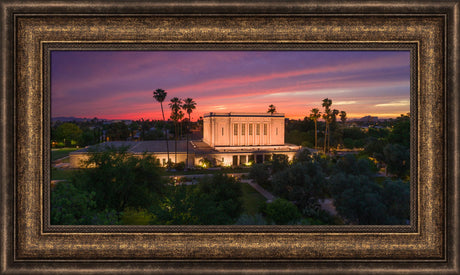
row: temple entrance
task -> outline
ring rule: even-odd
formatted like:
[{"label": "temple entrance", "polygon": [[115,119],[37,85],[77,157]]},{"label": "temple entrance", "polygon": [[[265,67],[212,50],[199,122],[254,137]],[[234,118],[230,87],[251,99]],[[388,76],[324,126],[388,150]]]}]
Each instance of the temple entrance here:
[{"label": "temple entrance", "polygon": [[235,155],[233,157],[233,164],[231,165],[235,166],[238,166],[238,157],[239,156]]}]

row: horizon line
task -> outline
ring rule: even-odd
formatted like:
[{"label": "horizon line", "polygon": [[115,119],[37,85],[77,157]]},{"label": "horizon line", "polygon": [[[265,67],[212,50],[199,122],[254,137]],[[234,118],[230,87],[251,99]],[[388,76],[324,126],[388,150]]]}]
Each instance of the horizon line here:
[{"label": "horizon line", "polygon": [[[143,120],[163,121],[162,117],[157,119],[153,118],[111,118],[95,117],[91,117],[69,116],[54,116],[50,118],[52,119],[63,118],[71,118],[82,119],[91,120],[95,118],[99,120],[112,120],[131,121],[135,121],[145,119]],[[347,119],[359,119],[364,118],[369,116],[372,117],[376,117],[379,119],[386,119],[397,118],[401,116],[402,115],[406,115],[411,112],[405,112],[407,113],[396,114],[392,116],[384,115],[380,116],[379,114],[369,114],[357,116],[351,116],[349,117],[347,113]],[[285,116],[285,118],[292,120],[297,120],[301,119],[308,118],[308,115],[301,117],[289,117]],[[320,122],[324,119],[320,118],[319,120]],[[194,120],[190,120],[193,122],[193,121],[197,121],[198,119]],[[169,117],[166,121],[170,121]]]}]

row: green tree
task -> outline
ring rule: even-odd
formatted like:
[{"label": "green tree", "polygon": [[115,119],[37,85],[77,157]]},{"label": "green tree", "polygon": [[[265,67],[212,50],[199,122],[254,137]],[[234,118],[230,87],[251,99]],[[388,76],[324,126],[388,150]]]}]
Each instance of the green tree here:
[{"label": "green tree", "polygon": [[302,149],[296,153],[294,160],[294,163],[302,162],[311,161],[313,156],[309,150],[305,148]]},{"label": "green tree", "polygon": [[270,175],[266,165],[265,165],[262,163],[257,163],[253,164],[249,173],[249,178],[253,179],[256,183],[262,186],[265,186],[268,182],[269,177]]},{"label": "green tree", "polygon": [[75,143],[79,140],[80,140],[82,133],[82,129],[81,131],[80,127],[73,123],[63,123],[56,128],[55,136],[58,142],[59,141],[64,142],[65,146],[71,146],[72,142]]},{"label": "green tree", "polygon": [[291,167],[273,175],[271,182],[273,194],[290,201],[295,201],[300,210],[304,212],[310,209],[314,209],[319,207],[318,203],[318,199],[323,198],[326,196],[328,188],[327,182],[325,180],[325,176],[319,162],[306,162],[293,164]]},{"label": "green tree", "polygon": [[164,138],[164,132],[162,130],[158,129],[155,128],[155,129],[150,130],[145,133],[144,136],[143,140],[163,140]]},{"label": "green tree", "polygon": [[199,217],[200,224],[234,224],[242,213],[243,211],[243,204],[241,198],[242,194],[241,183],[233,177],[222,174],[218,174],[211,177],[205,177],[201,179],[197,185],[197,191],[199,195],[195,210],[195,215]]},{"label": "green tree", "polygon": [[157,218],[150,222],[153,224],[166,225],[193,225],[200,224],[200,220],[197,214],[201,214],[196,209],[196,205],[199,199],[199,195],[196,186],[179,185],[177,186],[168,186],[165,193],[157,207],[153,205],[151,208]]},{"label": "green tree", "polygon": [[162,224],[215,225],[234,224],[240,216],[243,210],[241,198],[242,194],[241,183],[234,178],[222,174],[218,174],[211,177],[202,177],[196,185],[190,185],[168,186],[167,191],[164,195],[158,207],[152,206],[151,210],[157,218],[152,224]]},{"label": "green tree", "polygon": [[87,130],[89,131],[84,131],[80,136],[78,143],[79,145],[84,146],[93,145],[97,143],[98,141],[97,137],[94,132],[95,131],[91,131]]},{"label": "green tree", "polygon": [[387,213],[388,217],[386,223],[389,224],[405,224],[410,218],[410,186],[409,182],[405,182],[401,180],[394,181],[387,179],[383,184],[382,198],[382,202],[386,205],[387,209]]},{"label": "green tree", "polygon": [[271,203],[266,204],[263,211],[266,216],[270,224],[271,221],[278,225],[295,224],[301,218],[301,214],[295,205],[289,201],[281,198],[279,198]]},{"label": "green tree", "polygon": [[350,149],[363,147],[366,143],[366,139],[367,137],[365,132],[359,128],[357,127],[349,127],[351,128],[346,128],[342,129],[342,133],[343,143],[345,147]]},{"label": "green tree", "polygon": [[128,207],[148,209],[149,206],[157,201],[159,197],[164,191],[164,182],[161,176],[161,170],[159,162],[155,157],[148,155],[144,155],[139,157],[127,155],[126,148],[116,148],[112,147],[98,146],[94,150],[86,163],[87,169],[83,169],[79,175],[73,179],[77,187],[95,193],[95,200],[99,209],[113,209],[120,213]]},{"label": "green tree", "polygon": [[234,224],[239,225],[266,225],[268,224],[266,220],[261,213],[257,213],[253,215],[243,213],[238,219],[236,223]]},{"label": "green tree", "polygon": [[296,129],[288,132],[286,132],[286,142],[291,143],[298,145],[301,145],[304,141],[308,139],[307,133],[306,132],[302,132]]},{"label": "green tree", "polygon": [[139,125],[141,133],[140,134],[140,138],[141,140],[145,140],[146,136],[146,134],[149,130],[150,128],[150,124],[148,120],[144,120],[142,117],[140,121],[139,120]]},{"label": "green tree", "polygon": [[399,144],[388,144],[384,147],[383,151],[385,162],[387,166],[387,171],[390,173],[395,175],[400,178],[404,177],[409,176],[410,164],[410,153],[409,148]]},{"label": "green tree", "polygon": [[67,182],[63,183],[58,183],[55,187],[51,189],[50,201],[51,211],[51,224],[58,225],[80,225],[103,224],[117,224],[118,219],[115,211],[106,209],[101,211],[97,209],[96,201],[94,200],[95,192],[89,192],[76,187],[71,182]]},{"label": "green tree", "polygon": [[[161,89],[156,89],[158,90],[153,91],[153,97],[156,101],[160,103],[162,113],[163,121],[166,122],[165,118],[164,111],[162,103],[163,103],[167,95],[167,93],[165,90]],[[170,161],[169,152],[169,146],[168,135],[166,127],[164,129],[165,139],[166,137],[167,160],[167,164],[169,168]]]},{"label": "green tree", "polygon": [[130,133],[130,137],[133,138],[135,134],[135,132],[139,130],[139,125],[136,121],[132,121],[130,125],[129,126]]},{"label": "green tree", "polygon": [[287,155],[283,154],[272,154],[271,169],[271,173],[274,174],[283,170],[289,167],[289,159]]},{"label": "green tree", "polygon": [[153,214],[148,212],[146,209],[141,209],[143,208],[136,209],[131,207],[127,207],[120,215],[120,223],[124,225],[147,225],[151,224],[154,219],[156,218]]},{"label": "green tree", "polygon": [[391,143],[396,143],[406,147],[410,147],[410,114],[406,114],[408,115],[402,115],[396,119],[396,120],[393,124],[393,126],[388,137],[388,142]]},{"label": "green tree", "polygon": [[109,137],[110,141],[124,141],[129,137],[130,133],[129,127],[123,122],[116,122],[108,125],[108,127],[106,135]]},{"label": "green tree", "polygon": [[363,175],[357,175],[341,173],[331,176],[331,189],[334,200],[334,204],[339,215],[347,219],[350,224],[385,224],[388,217],[387,209],[385,205],[382,201],[381,194],[382,188],[367,176]]},{"label": "green tree", "polygon": [[363,158],[359,159],[353,154],[348,154],[337,160],[334,171],[335,174],[342,173],[356,175],[363,175],[371,177],[375,172],[373,169],[373,164],[367,159]]},{"label": "green tree", "polygon": [[187,149],[186,164],[186,168],[188,168],[189,163],[188,158],[188,154],[189,136],[191,120],[191,114],[196,107],[196,102],[191,98],[186,98],[183,103],[182,107],[186,112],[188,114],[187,141]]},{"label": "green tree", "polygon": [[385,139],[381,138],[375,138],[371,137],[368,141],[364,148],[364,152],[366,153],[380,162],[384,162],[385,158],[384,157],[383,148],[387,145],[387,141]]}]

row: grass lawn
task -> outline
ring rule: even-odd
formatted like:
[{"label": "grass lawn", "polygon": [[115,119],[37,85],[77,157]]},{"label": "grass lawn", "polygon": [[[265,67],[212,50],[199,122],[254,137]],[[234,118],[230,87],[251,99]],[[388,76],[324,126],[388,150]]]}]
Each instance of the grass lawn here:
[{"label": "grass lawn", "polygon": [[68,180],[72,177],[74,173],[75,173],[80,169],[51,169],[51,180]]},{"label": "grass lawn", "polygon": [[61,158],[68,156],[70,152],[76,151],[77,150],[81,148],[62,148],[60,149],[52,149],[51,152],[51,161],[54,161]]},{"label": "grass lawn", "polygon": [[242,197],[244,212],[250,215],[254,215],[259,212],[259,210],[260,206],[267,200],[263,196],[247,183],[241,183],[242,187],[243,196]]}]

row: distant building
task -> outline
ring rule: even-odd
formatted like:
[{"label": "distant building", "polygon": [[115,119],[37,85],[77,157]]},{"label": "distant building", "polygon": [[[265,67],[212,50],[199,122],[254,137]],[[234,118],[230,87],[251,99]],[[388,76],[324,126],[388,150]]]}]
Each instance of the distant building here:
[{"label": "distant building", "polygon": [[[212,113],[204,114],[203,123],[203,139],[189,141],[188,154],[189,165],[202,165],[206,159],[215,165],[230,166],[245,165],[251,163],[261,163],[271,158],[272,154],[286,154],[291,161],[300,148],[300,146],[284,143],[285,121],[284,114],[252,113]],[[107,142],[99,146],[127,146],[127,151],[133,155],[152,154],[156,156],[164,166],[167,162],[166,141],[161,140],[153,141],[123,142]],[[70,162],[72,167],[81,167],[81,161],[88,158],[91,150],[86,148],[70,153]],[[187,158],[187,142],[181,139],[177,144],[177,162],[185,162]],[[176,160],[175,141],[169,140],[169,158],[173,164]]]}]

